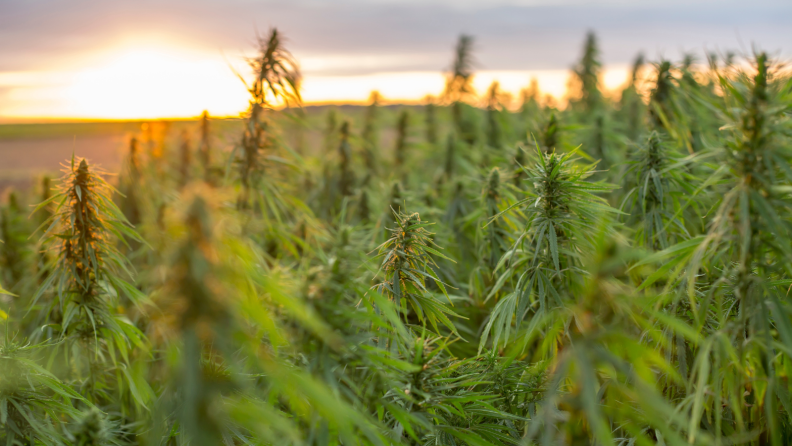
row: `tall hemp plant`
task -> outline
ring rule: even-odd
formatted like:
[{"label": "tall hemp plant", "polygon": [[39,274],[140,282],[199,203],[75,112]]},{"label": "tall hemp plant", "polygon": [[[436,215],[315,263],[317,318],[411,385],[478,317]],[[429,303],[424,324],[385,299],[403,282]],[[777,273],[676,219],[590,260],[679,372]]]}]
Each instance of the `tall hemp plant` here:
[{"label": "tall hemp plant", "polygon": [[33,248],[28,241],[28,227],[20,205],[20,199],[17,193],[13,191],[8,194],[8,203],[0,209],[0,249],[0,281],[10,292],[20,296],[29,289],[32,283],[30,280],[32,273]]},{"label": "tall hemp plant", "polygon": [[268,38],[258,38],[258,55],[248,61],[254,73],[255,78],[248,88],[251,97],[249,109],[245,118],[245,129],[240,146],[235,148],[235,156],[242,188],[238,200],[238,207],[243,209],[252,207],[252,201],[257,197],[264,216],[272,215],[279,219],[284,207],[283,200],[274,181],[278,159],[272,152],[272,137],[266,116],[279,102],[286,105],[301,104],[299,84],[301,78],[297,62],[285,47],[280,33],[274,27],[270,32]]},{"label": "tall hemp plant", "polygon": [[487,118],[486,135],[487,145],[494,149],[501,149],[504,141],[502,118],[500,113],[502,105],[502,94],[498,81],[492,83],[487,92]]},{"label": "tall hemp plant", "polygon": [[[110,198],[115,191],[102,177],[102,172],[90,166],[86,159],[73,158],[63,171],[59,193],[37,207],[55,206],[54,212],[46,223],[43,238],[44,245],[54,253],[52,263],[48,268],[48,276],[32,299],[30,311],[39,311],[41,327],[36,336],[64,341],[55,353],[64,359],[62,372],[75,379],[80,392],[96,403],[106,404],[132,398],[135,405],[145,405],[148,395],[138,389],[132,376],[127,373],[116,373],[124,369],[133,348],[145,348],[146,338],[119,309],[144,303],[144,295],[122,277],[131,277],[128,261],[116,246],[116,242],[123,242],[127,239],[143,242]],[[47,296],[42,309],[38,302],[42,296]]]},{"label": "tall hemp plant", "polygon": [[528,444],[547,446],[562,444],[658,444],[675,445],[711,443],[688,443],[686,437],[689,418],[665,398],[658,384],[659,376],[668,376],[679,385],[683,380],[653,345],[647,344],[658,321],[649,318],[655,298],[637,293],[630,282],[629,265],[642,257],[639,252],[628,247],[626,240],[614,234],[606,227],[609,223],[601,221],[597,228],[589,233],[589,244],[581,255],[581,269],[585,271],[573,296],[544,314],[535,314],[520,339],[509,350],[507,357],[526,356],[534,361],[533,372],[541,377],[541,396],[537,398],[536,409],[526,427],[522,440]]},{"label": "tall hemp plant", "polygon": [[578,86],[579,91],[577,92],[579,104],[581,106],[584,113],[588,114],[594,111],[600,106],[603,99],[602,94],[599,88],[599,77],[602,66],[600,60],[600,55],[598,46],[596,36],[593,32],[589,32],[586,37],[584,48],[583,55],[579,63],[575,66],[573,70]]},{"label": "tall hemp plant", "polygon": [[[436,264],[431,255],[448,259],[439,249],[430,238],[432,234],[426,228],[434,223],[422,221],[418,213],[406,214],[400,211],[392,211],[396,226],[388,230],[392,236],[378,247],[378,256],[382,258],[381,270],[385,276],[382,282],[374,286],[375,290],[393,300],[398,306],[406,323],[419,326],[428,322],[435,331],[439,330],[438,322],[453,332],[455,328],[448,315],[456,315],[451,308],[446,286],[438,277],[434,269]],[[445,303],[427,288],[427,279],[431,280],[443,294]]]},{"label": "tall hemp plant", "polygon": [[476,236],[477,257],[479,264],[470,274],[469,283],[469,293],[475,302],[483,307],[483,300],[488,295],[498,276],[494,273],[497,266],[504,253],[509,251],[514,241],[511,237],[517,228],[517,220],[505,215],[500,216],[501,212],[516,201],[510,187],[504,183],[504,176],[498,168],[493,168],[483,183],[480,204],[474,212],[478,225]]},{"label": "tall hemp plant", "polygon": [[633,141],[637,140],[643,127],[643,122],[645,114],[645,106],[640,94],[639,86],[640,88],[641,75],[645,62],[643,53],[639,53],[634,60],[628,85],[622,92],[620,102],[620,111],[622,117],[626,116],[626,136]]},{"label": "tall hemp plant", "polygon": [[472,84],[475,61],[473,55],[473,37],[466,35],[461,35],[455,49],[455,57],[451,69],[447,75],[445,89],[443,93],[443,98],[451,103],[452,109],[452,116],[456,133],[461,139],[469,144],[473,144],[477,138],[475,130],[465,113],[464,102],[476,94]]},{"label": "tall hemp plant", "polygon": [[518,330],[521,322],[530,316],[531,320],[539,320],[552,309],[564,306],[579,286],[579,279],[587,273],[582,267],[580,254],[591,248],[589,244],[596,226],[601,220],[611,218],[616,211],[599,195],[615,189],[610,184],[587,182],[596,166],[579,164],[575,149],[565,154],[543,153],[537,146],[536,163],[526,170],[526,182],[533,187],[524,192],[526,196],[495,216],[519,207],[526,219],[524,229],[514,236],[516,242],[503,255],[495,269],[501,271],[498,279],[486,298],[490,298],[508,283],[511,290],[500,298],[483,331],[480,348],[485,346],[492,332],[493,347],[509,341],[513,321]]},{"label": "tall hemp plant", "polygon": [[208,111],[204,110],[201,116],[199,124],[199,146],[198,153],[199,159],[204,175],[204,181],[210,184],[213,182],[213,169],[212,142],[210,118]]},{"label": "tall hemp plant", "polygon": [[661,251],[678,242],[691,237],[684,220],[684,211],[688,204],[686,199],[696,194],[695,180],[683,169],[693,161],[681,156],[675,152],[672,146],[657,132],[652,132],[641,145],[637,146],[628,163],[629,167],[625,175],[626,185],[629,189],[626,194],[622,208],[629,213],[628,226],[638,228],[635,236],[638,245],[653,251]]},{"label": "tall hemp plant", "polygon": [[438,130],[437,105],[435,103],[435,98],[432,96],[427,96],[425,108],[425,132],[426,142],[432,147],[437,147],[439,139]]},{"label": "tall hemp plant", "polygon": [[521,104],[519,113],[522,124],[520,137],[528,140],[530,132],[534,131],[534,127],[540,114],[541,108],[539,101],[539,97],[540,93],[538,79],[532,78],[528,87],[520,90]]},{"label": "tall hemp plant", "polygon": [[380,104],[382,100],[380,93],[376,91],[372,91],[369,98],[369,104],[366,109],[363,132],[362,131],[363,145],[363,156],[366,167],[372,176],[376,172],[377,166],[377,155],[379,148],[379,127]]},{"label": "tall hemp plant", "polygon": [[[685,407],[690,411],[690,442],[698,437],[692,427],[706,426],[704,434],[715,438],[715,443],[724,444],[732,438],[746,438],[751,445],[765,444],[782,445],[792,440],[792,403],[787,390],[786,375],[792,355],[784,346],[792,343],[792,313],[787,296],[792,270],[792,194],[792,174],[789,167],[792,160],[792,120],[789,113],[792,102],[792,81],[764,52],[755,56],[750,69],[737,69],[719,74],[720,87],[726,94],[719,112],[723,123],[723,149],[719,152],[728,169],[721,186],[715,189],[719,199],[707,232],[690,258],[687,269],[688,296],[695,329],[701,332],[689,382],[690,396]],[[704,295],[697,292],[697,286],[706,286]]]},{"label": "tall hemp plant", "polygon": [[394,149],[394,165],[398,172],[402,175],[403,179],[406,179],[407,173],[405,164],[407,160],[407,152],[409,145],[409,136],[410,114],[408,110],[403,110],[399,115],[396,131],[396,143]]}]

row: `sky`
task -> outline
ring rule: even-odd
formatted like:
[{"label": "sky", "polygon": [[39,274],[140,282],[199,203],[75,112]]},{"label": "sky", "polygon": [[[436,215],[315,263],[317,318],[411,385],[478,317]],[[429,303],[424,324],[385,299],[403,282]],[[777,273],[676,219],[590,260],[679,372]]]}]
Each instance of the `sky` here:
[{"label": "sky", "polygon": [[256,33],[265,33],[274,25],[286,36],[287,45],[302,66],[303,96],[307,103],[363,102],[375,88],[392,102],[420,101],[427,94],[439,95],[443,87],[443,71],[450,67],[453,47],[460,32],[474,36],[477,73],[474,84],[481,93],[494,79],[514,95],[535,76],[543,93],[563,97],[569,70],[579,57],[587,31],[596,32],[605,68],[603,85],[614,90],[625,81],[630,63],[641,50],[650,61],[662,58],[678,59],[690,51],[703,61],[706,52],[749,54],[754,46],[786,59],[792,49],[792,2],[785,0],[635,0],[588,1],[584,0],[197,0],[0,0],[0,120],[55,118],[144,118],[197,116],[204,108],[214,115],[237,115],[247,107],[246,90],[237,75],[248,76],[243,57],[253,55]]}]

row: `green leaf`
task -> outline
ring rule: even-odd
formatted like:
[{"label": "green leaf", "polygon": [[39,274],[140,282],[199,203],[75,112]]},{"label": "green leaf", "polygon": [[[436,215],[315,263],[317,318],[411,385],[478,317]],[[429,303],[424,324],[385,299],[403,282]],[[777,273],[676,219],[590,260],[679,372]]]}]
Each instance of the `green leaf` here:
[{"label": "green leaf", "polygon": [[549,225],[547,233],[548,233],[548,238],[553,262],[557,272],[560,272],[559,254],[558,253],[557,237],[554,225],[550,222],[547,224]]}]

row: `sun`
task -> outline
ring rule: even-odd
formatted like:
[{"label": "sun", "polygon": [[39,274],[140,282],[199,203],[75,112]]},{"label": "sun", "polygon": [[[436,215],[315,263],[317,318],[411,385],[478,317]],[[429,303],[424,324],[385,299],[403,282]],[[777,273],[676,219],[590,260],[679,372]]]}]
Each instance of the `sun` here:
[{"label": "sun", "polygon": [[205,109],[214,115],[236,115],[247,107],[247,92],[243,82],[236,76],[234,71],[221,55],[184,52],[154,48],[140,48],[125,51],[109,58],[105,64],[73,73],[60,92],[62,107],[60,114],[69,116],[114,119],[159,118],[197,116]]}]

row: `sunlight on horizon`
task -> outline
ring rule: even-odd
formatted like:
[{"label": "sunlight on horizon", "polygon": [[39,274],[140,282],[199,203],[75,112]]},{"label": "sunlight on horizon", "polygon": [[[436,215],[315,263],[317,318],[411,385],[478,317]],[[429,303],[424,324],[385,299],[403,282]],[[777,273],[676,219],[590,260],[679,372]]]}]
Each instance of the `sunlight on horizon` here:
[{"label": "sunlight on horizon", "polygon": [[[195,117],[205,110],[215,116],[235,116],[245,111],[248,101],[247,89],[234,71],[249,79],[247,66],[241,56],[233,59],[210,53],[199,53],[164,47],[151,46],[124,50],[107,59],[105,63],[74,70],[17,72],[0,72],[0,89],[7,89],[6,97],[0,107],[0,119],[64,118],[69,119],[138,119]],[[418,102],[428,95],[439,96],[443,90],[445,79],[441,71],[391,71],[394,67],[388,63],[384,71],[371,74],[327,75],[316,72],[317,62],[306,57],[308,71],[303,77],[302,94],[306,105],[321,103],[365,103],[371,91],[378,90],[388,103]],[[519,91],[529,85],[532,78],[537,78],[542,96],[548,95],[562,101],[571,71],[563,70],[483,70],[476,73],[473,83],[477,93],[482,96],[492,81],[498,80],[503,91],[512,95],[516,103],[519,99]],[[605,69],[602,77],[603,87],[607,90],[617,89],[627,80],[627,70],[624,66]],[[333,65],[333,58],[326,58],[321,64]],[[339,59],[348,66],[350,61],[348,57]],[[372,63],[369,57],[363,63]]]}]

